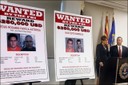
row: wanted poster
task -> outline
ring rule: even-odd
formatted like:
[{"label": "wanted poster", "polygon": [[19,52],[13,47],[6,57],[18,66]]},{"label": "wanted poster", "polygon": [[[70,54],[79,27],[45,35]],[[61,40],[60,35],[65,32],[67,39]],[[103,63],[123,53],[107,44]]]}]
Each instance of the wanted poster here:
[{"label": "wanted poster", "polygon": [[1,67],[0,74],[1,72],[0,77],[1,83],[18,83],[29,82],[40,81],[44,82],[45,81],[49,81],[48,64],[47,57],[46,40],[46,36],[45,17],[45,10],[43,9],[32,7],[15,4],[6,2],[1,2],[0,5],[0,49],[1,47],[0,62]]},{"label": "wanted poster", "polygon": [[94,70],[93,50],[92,37],[92,17],[86,16],[84,16],[68,13],[56,11],[54,13],[54,40],[55,62],[56,80],[58,81],[62,81],[68,79],[74,79],[89,78],[93,78],[95,77]]}]

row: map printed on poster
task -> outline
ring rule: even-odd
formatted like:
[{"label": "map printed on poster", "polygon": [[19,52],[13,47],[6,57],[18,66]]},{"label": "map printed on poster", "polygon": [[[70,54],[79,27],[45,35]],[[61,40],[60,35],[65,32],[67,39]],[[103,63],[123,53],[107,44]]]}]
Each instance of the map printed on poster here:
[{"label": "map printed on poster", "polygon": [[49,81],[48,65],[46,47],[46,37],[45,32],[46,34],[45,21],[45,11],[46,10],[37,8],[20,5],[11,3],[3,2],[1,2],[0,5],[0,46],[1,50],[0,61],[1,68],[0,73],[1,71],[0,77],[1,83],[18,83],[40,81],[44,82],[45,81]]},{"label": "map printed on poster", "polygon": [[54,35],[55,39],[54,43],[55,47],[55,61],[56,79],[58,81],[63,81],[67,79],[73,79],[90,78],[95,78],[94,69],[93,51],[92,36],[92,17],[84,16],[68,13],[56,11],[54,13]]}]

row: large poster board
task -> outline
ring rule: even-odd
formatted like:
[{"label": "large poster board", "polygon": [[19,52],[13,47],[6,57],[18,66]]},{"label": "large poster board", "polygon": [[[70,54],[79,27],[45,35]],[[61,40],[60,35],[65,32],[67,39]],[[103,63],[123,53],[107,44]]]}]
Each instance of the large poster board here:
[{"label": "large poster board", "polygon": [[56,11],[54,13],[54,40],[55,62],[56,80],[58,81],[62,81],[68,79],[73,79],[90,78],[95,78],[94,69],[93,49],[92,38],[92,17],[86,16],[84,16],[68,13]]},{"label": "large poster board", "polygon": [[0,77],[1,83],[18,83],[29,82],[40,81],[44,82],[45,81],[49,81],[48,64],[47,60],[46,43],[46,39],[45,16],[45,10],[43,9],[32,7],[25,6],[11,3],[5,2],[1,2],[0,5],[0,46],[1,50],[0,61],[1,68],[0,73],[1,71]]}]

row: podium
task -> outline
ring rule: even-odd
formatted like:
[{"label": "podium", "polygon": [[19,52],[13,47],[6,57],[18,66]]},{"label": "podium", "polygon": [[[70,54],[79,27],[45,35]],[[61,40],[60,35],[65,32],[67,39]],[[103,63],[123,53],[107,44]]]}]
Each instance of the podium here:
[{"label": "podium", "polygon": [[110,83],[128,83],[128,57],[126,58],[111,58],[108,60],[106,69],[108,70],[106,72],[107,76],[107,81]]},{"label": "podium", "polygon": [[116,79],[116,83],[126,83],[127,82],[128,84],[128,58],[121,58],[123,59],[118,59],[117,62],[117,70],[116,77],[117,75]]}]

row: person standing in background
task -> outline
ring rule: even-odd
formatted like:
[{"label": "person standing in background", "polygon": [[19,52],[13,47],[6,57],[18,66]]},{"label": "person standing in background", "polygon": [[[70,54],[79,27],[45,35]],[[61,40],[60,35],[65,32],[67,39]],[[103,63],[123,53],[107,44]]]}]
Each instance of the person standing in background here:
[{"label": "person standing in background", "polygon": [[110,50],[111,57],[116,57],[123,58],[128,57],[128,48],[127,47],[122,45],[123,40],[122,37],[117,37],[117,45],[112,46],[110,49]]},{"label": "person standing in background", "polygon": [[112,83],[116,83],[116,71],[117,69],[116,68],[118,64],[117,61],[117,59],[120,59],[128,57],[128,48],[122,45],[123,40],[122,37],[117,37],[116,43],[118,44],[115,45],[110,47],[110,51],[111,59],[110,57],[108,64],[109,62],[108,69],[109,74],[108,72],[109,76],[109,82]]},{"label": "person standing in background", "polygon": [[106,85],[107,81],[106,80],[106,74],[105,76],[107,69],[106,68],[107,62],[110,56],[110,54],[108,50],[108,40],[106,36],[102,36],[101,39],[101,43],[97,45],[96,50],[96,68],[98,80],[98,85]]}]

